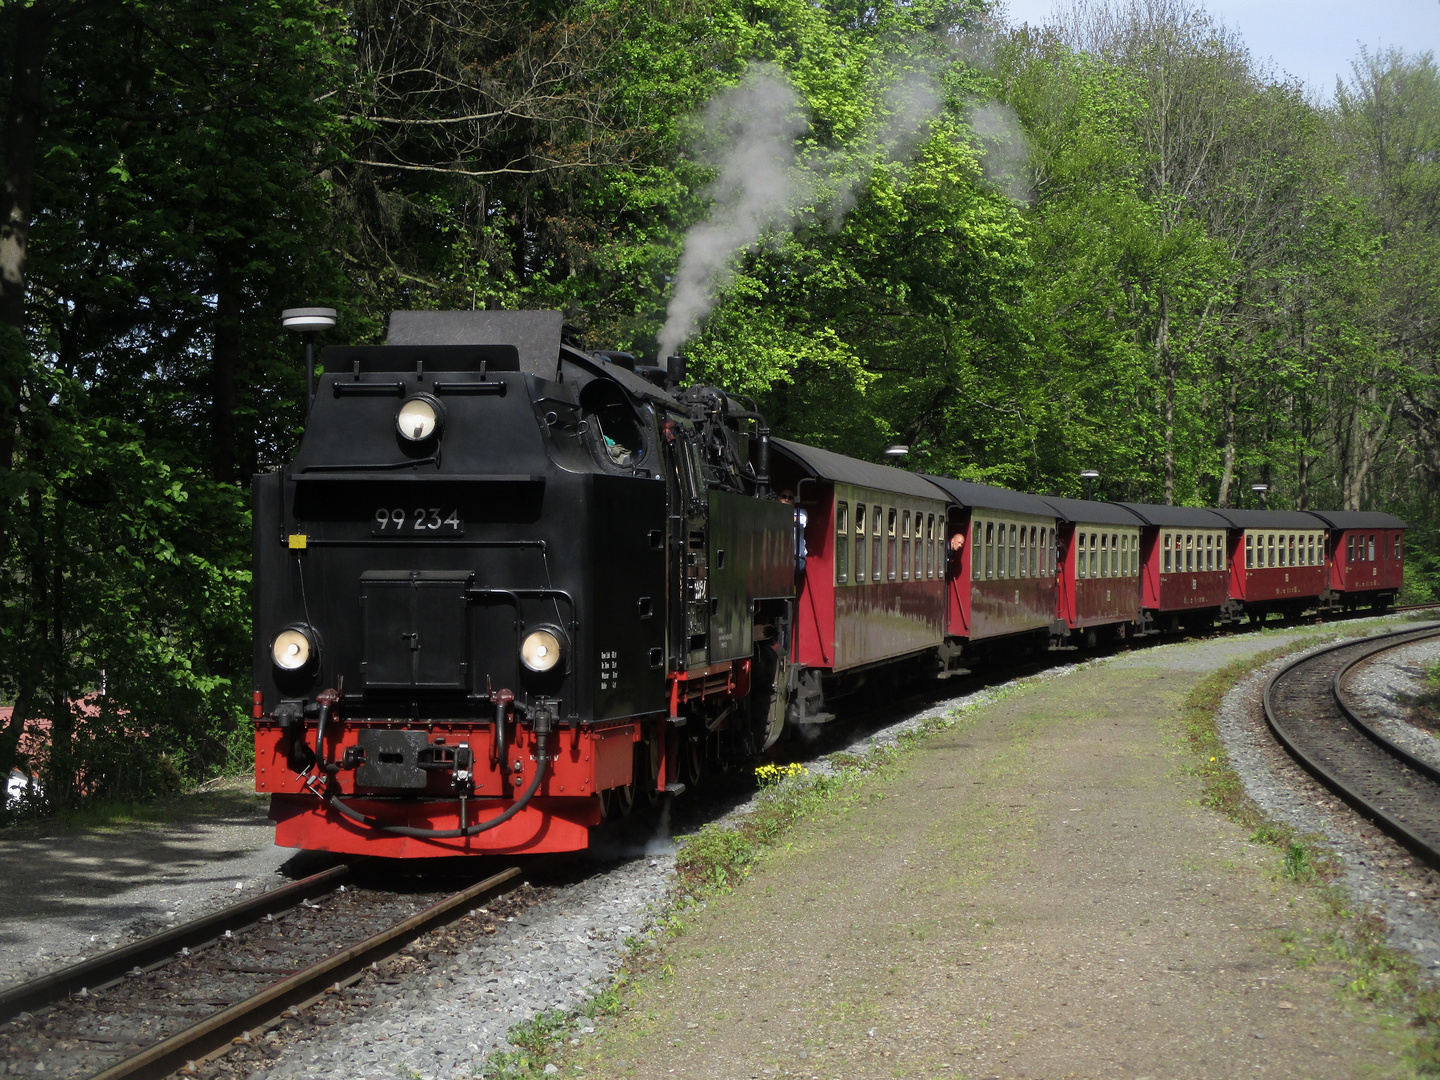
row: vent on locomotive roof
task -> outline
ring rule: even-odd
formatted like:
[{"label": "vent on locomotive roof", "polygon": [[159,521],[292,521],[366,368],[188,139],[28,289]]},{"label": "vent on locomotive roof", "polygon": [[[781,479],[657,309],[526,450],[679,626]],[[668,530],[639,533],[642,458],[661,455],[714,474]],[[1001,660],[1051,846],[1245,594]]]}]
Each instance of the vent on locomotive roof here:
[{"label": "vent on locomotive roof", "polygon": [[564,317],[560,311],[480,311],[394,311],[391,315],[387,340],[387,345],[512,345],[518,351],[520,371],[548,379],[556,378]]}]

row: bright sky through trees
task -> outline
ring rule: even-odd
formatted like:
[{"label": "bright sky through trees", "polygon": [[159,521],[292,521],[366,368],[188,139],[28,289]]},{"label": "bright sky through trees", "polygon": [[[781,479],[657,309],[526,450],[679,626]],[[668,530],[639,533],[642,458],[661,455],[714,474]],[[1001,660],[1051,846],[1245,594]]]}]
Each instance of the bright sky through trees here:
[{"label": "bright sky through trees", "polygon": [[[1351,60],[1357,57],[1361,44],[1373,52],[1394,46],[1412,53],[1440,50],[1440,3],[1435,0],[1373,0],[1367,4],[1347,0],[1208,0],[1203,6],[1221,21],[1238,29],[1257,60],[1271,59],[1280,71],[1299,77],[1314,91],[1329,99],[1337,76],[1349,79]],[[1039,24],[1050,21],[1056,0],[1008,0],[1005,6],[1013,22]]]}]

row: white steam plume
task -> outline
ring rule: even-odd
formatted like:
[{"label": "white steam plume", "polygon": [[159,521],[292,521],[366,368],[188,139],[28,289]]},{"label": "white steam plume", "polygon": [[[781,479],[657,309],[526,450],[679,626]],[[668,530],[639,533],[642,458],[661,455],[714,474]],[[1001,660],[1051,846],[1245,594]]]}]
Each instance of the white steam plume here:
[{"label": "white steam plume", "polygon": [[765,229],[790,217],[794,183],[792,172],[795,138],[809,127],[796,93],[778,70],[770,65],[756,65],[740,85],[716,97],[705,110],[704,126],[714,145],[715,163],[720,171],[705,193],[714,201],[710,217],[687,233],[666,318],[658,339],[661,358],[672,354],[691,336],[714,304],[716,293],[732,273],[732,256],[756,244]]},{"label": "white steam plume", "polygon": [[980,138],[984,151],[981,164],[986,178],[1002,192],[1017,203],[1028,205],[1032,197],[1032,187],[1027,171],[1030,153],[1028,140],[1017,115],[1010,106],[995,100],[972,105],[969,121],[971,127]]}]

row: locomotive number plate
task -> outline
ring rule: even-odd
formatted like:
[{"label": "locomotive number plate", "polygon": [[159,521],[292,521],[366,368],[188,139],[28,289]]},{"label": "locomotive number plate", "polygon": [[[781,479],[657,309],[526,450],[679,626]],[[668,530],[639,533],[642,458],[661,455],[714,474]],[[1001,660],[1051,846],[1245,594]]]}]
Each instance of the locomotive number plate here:
[{"label": "locomotive number plate", "polygon": [[372,522],[372,535],[408,537],[461,536],[464,531],[464,524],[457,509],[426,507],[407,508],[403,507],[382,507],[375,510]]}]

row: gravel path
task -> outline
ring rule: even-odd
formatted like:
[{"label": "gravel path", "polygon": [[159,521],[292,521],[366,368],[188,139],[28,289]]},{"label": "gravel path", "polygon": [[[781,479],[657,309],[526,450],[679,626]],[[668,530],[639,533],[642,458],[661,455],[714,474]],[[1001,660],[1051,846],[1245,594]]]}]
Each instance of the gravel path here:
[{"label": "gravel path", "polygon": [[[1343,881],[1358,905],[1372,909],[1385,919],[1391,945],[1409,952],[1432,977],[1440,970],[1440,875],[1419,861],[1305,773],[1276,743],[1265,723],[1261,698],[1266,680],[1290,658],[1272,662],[1239,683],[1225,698],[1218,719],[1231,764],[1244,781],[1248,793],[1267,815],[1305,835],[1316,837],[1340,858],[1344,869]],[[1428,759],[1440,766],[1435,738],[1403,721],[1405,696],[1418,690],[1419,664],[1440,659],[1440,642],[1430,641],[1406,647],[1364,669],[1352,684],[1352,696],[1389,717],[1380,724],[1384,733],[1407,748],[1423,748]]]}]

